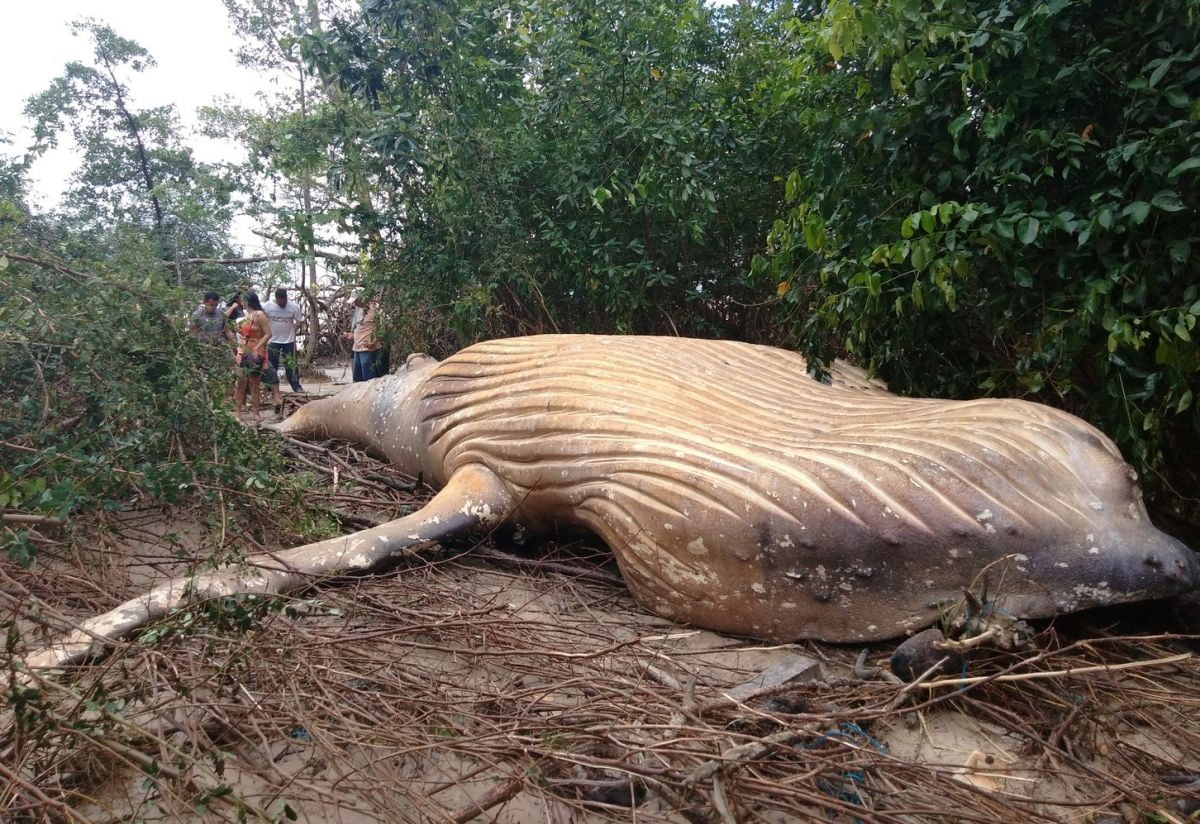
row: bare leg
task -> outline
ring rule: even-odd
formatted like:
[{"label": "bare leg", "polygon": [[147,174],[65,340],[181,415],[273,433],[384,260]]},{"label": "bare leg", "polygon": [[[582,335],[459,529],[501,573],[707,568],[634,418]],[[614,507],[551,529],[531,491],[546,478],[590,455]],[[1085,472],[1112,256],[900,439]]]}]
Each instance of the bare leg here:
[{"label": "bare leg", "polygon": [[248,378],[251,395],[251,404],[254,420],[256,421],[260,420],[261,382],[260,376],[252,376]]},{"label": "bare leg", "polygon": [[234,388],[234,399],[235,413],[241,414],[246,395],[247,379],[243,378],[239,378],[236,382]]}]

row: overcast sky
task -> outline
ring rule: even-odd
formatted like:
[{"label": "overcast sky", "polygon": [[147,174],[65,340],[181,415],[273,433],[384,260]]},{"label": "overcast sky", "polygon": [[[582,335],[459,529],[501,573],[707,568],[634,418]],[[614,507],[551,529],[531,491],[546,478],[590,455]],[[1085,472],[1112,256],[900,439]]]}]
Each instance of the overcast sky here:
[{"label": "overcast sky", "polygon": [[[239,102],[252,103],[256,92],[270,87],[258,73],[239,67],[233,52],[237,45],[221,0],[189,0],[183,3],[146,0],[21,0],[8,4],[4,15],[6,36],[0,50],[0,132],[11,133],[15,145],[1,150],[21,152],[29,143],[29,134],[23,130],[23,108],[27,98],[45,89],[69,61],[91,62],[90,38],[72,35],[68,23],[89,16],[107,23],[119,35],[136,41],[153,55],[158,65],[127,78],[134,103],[140,108],[174,103],[185,125],[193,126],[195,109],[228,95]],[[52,207],[74,166],[71,153],[63,149],[37,163],[31,174],[35,195],[42,207]],[[184,141],[195,149],[198,159],[212,161],[234,150],[229,147],[187,136]],[[248,237],[239,231],[240,240]]]}]

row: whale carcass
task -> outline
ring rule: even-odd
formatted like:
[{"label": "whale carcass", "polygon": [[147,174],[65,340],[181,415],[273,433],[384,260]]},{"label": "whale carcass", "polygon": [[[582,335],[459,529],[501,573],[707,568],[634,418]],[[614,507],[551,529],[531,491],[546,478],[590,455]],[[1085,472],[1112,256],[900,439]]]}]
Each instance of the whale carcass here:
[{"label": "whale carcass", "polygon": [[898,636],[929,625],[986,569],[1004,569],[997,604],[1016,617],[1036,618],[1106,604],[1168,596],[1197,586],[1200,570],[1194,552],[1150,524],[1133,471],[1105,435],[1077,417],[1043,405],[1015,400],[954,401],[897,397],[854,367],[835,362],[828,384],[811,378],[803,357],[783,349],[733,342],[661,337],[555,335],[495,340],[471,346],[442,361],[415,356],[398,372],[307,404],[279,426],[285,434],[355,441],[441,490],[423,510],[377,528],[258,558],[251,563],[173,581],[96,619],[32,663],[49,666],[76,657],[98,637],[113,638],[174,607],[187,593],[276,592],[302,587],[312,576],[373,569],[464,532],[510,520],[532,530],[571,527],[593,532],[610,547],[632,594],[647,610],[687,624],[769,640],[867,641]]}]

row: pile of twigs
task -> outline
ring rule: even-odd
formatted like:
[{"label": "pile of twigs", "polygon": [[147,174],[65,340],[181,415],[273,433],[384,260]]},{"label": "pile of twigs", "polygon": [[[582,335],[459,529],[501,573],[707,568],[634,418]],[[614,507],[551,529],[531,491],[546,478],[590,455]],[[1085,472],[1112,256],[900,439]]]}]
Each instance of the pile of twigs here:
[{"label": "pile of twigs", "polygon": [[[883,675],[888,647],[874,651],[810,644],[773,647],[670,624],[646,613],[629,598],[604,552],[579,546],[538,547],[539,556],[519,555],[488,542],[448,549],[437,561],[338,584],[319,584],[299,597],[199,604],[162,623],[97,664],[42,682],[36,692],[10,687],[12,710],[0,742],[0,804],[6,821],[286,818],[294,813],[309,821],[798,821],[1055,821],[1186,820],[1200,793],[1200,661],[1196,636],[1133,634],[1128,615],[1089,616],[1045,627],[1018,653],[976,653],[966,677],[901,685]],[[30,572],[5,567],[2,584],[10,634],[9,656],[36,640],[35,622],[89,614],[141,589],[114,566],[106,571],[65,545],[54,562]],[[320,479],[311,502],[354,528],[409,512],[423,500],[411,482],[352,449],[285,442],[297,469]],[[818,659],[818,677],[749,691],[736,688],[788,655]],[[161,529],[141,553],[176,562],[187,541]],[[127,517],[92,536],[119,543],[122,529],[146,528]]]}]

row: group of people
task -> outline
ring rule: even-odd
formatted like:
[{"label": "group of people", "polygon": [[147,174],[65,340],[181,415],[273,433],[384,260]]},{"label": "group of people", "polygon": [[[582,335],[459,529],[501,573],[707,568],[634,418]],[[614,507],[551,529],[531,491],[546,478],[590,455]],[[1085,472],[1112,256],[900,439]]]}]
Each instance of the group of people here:
[{"label": "group of people", "polygon": [[255,292],[237,293],[231,297],[223,310],[219,308],[220,296],[212,291],[205,293],[202,304],[191,316],[191,332],[201,339],[233,346],[236,374],[233,396],[236,410],[242,410],[249,394],[250,407],[255,420],[260,420],[261,388],[264,384],[270,388],[273,408],[277,415],[282,413],[283,401],[279,384],[278,369],[283,364],[288,382],[293,392],[303,392],[295,356],[296,336],[303,319],[297,303],[289,301],[286,288],[278,288],[273,301],[264,306]]},{"label": "group of people", "polygon": [[[302,392],[296,356],[296,336],[302,321],[302,315],[296,303],[289,301],[286,288],[277,288],[272,302],[263,306],[256,292],[237,293],[229,299],[224,310],[220,308],[220,296],[214,291],[205,292],[201,306],[191,314],[190,329],[197,338],[233,348],[237,376],[233,392],[235,410],[242,411],[248,395],[254,420],[260,420],[261,388],[264,384],[270,388],[273,408],[277,416],[282,413],[283,404],[278,373],[279,365],[283,364],[286,378],[293,392]],[[388,372],[387,353],[375,337],[378,309],[377,302],[367,301],[361,293],[355,297],[351,331],[343,336],[352,344],[352,372],[354,381],[370,380]]]}]

